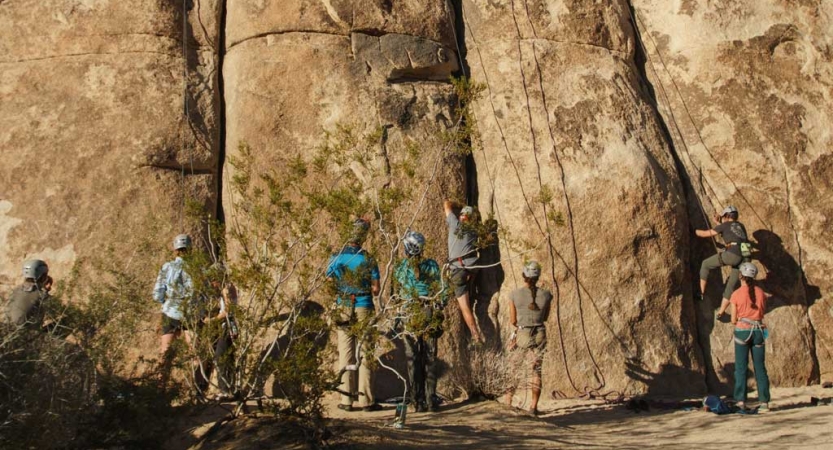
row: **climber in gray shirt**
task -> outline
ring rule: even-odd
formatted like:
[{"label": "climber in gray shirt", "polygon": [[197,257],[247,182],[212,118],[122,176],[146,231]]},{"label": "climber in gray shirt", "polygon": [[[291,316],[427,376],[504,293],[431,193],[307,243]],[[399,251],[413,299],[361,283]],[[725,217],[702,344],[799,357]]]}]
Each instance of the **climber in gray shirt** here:
[{"label": "climber in gray shirt", "polygon": [[714,228],[706,230],[694,230],[697,236],[703,238],[709,238],[720,234],[726,246],[725,250],[703,260],[699,273],[700,279],[700,299],[704,296],[708,277],[711,270],[725,266],[731,266],[731,271],[723,292],[723,298],[717,315],[718,319],[723,315],[730,304],[729,300],[733,292],[739,285],[739,273],[738,268],[741,263],[749,259],[751,255],[751,250],[746,229],[738,220],[738,209],[733,206],[727,206],[715,220],[719,223]]},{"label": "climber in gray shirt", "polygon": [[459,305],[464,320],[471,333],[474,342],[483,342],[477,327],[469,298],[469,286],[477,269],[471,267],[476,264],[478,257],[475,245],[477,237],[473,230],[467,230],[465,226],[473,221],[474,210],[470,205],[462,208],[459,217],[454,214],[454,203],[449,200],[444,200],[444,211],[448,228],[448,245],[449,281]]}]

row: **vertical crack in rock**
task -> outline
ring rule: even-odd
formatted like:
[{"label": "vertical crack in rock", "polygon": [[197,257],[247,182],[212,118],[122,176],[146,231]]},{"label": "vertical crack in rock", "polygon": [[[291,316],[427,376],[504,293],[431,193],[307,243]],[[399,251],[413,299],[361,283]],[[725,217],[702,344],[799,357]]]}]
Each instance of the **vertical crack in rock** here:
[{"label": "vertical crack in rock", "polygon": [[217,51],[217,78],[216,82],[217,96],[218,145],[217,182],[216,195],[217,195],[216,218],[220,224],[224,224],[225,220],[225,215],[223,201],[223,192],[224,170],[226,155],[226,117],[225,90],[223,72],[224,68],[223,64],[226,51],[226,30],[227,0],[221,0],[218,4],[218,23],[216,53]]},{"label": "vertical crack in rock", "polygon": [[[651,84],[645,66],[650,66],[655,78],[660,83],[659,87],[675,130],[683,145],[687,145],[680,129],[673,111],[670,106],[670,101],[658,73],[649,59],[648,52],[642,39],[641,31],[636,16],[636,11],[631,0],[627,0],[627,5],[630,16],[631,25],[636,43],[634,50],[634,62],[645,97],[652,109],[656,120],[666,142],[682,187],[684,196],[682,200],[689,216],[688,225],[690,229],[694,228],[690,210],[692,206],[689,202],[694,202],[699,211],[704,212],[692,179],[678,151],[669,125],[661,113],[656,90]],[[701,330],[696,305],[687,312],[691,315],[694,327],[694,339],[706,367],[705,383],[709,389],[713,389],[709,382],[715,372],[711,358],[706,355],[711,355],[711,345],[708,336]],[[689,245],[688,253],[689,265],[692,256],[691,245]],[[700,182],[702,189],[702,178]]]},{"label": "vertical crack in rock", "polygon": [[[573,256],[571,265],[559,254],[560,259],[572,274],[575,282],[576,297],[578,308],[583,342],[594,368],[594,376],[598,385],[593,390],[598,390],[605,387],[605,378],[590,346],[585,323],[582,292],[583,287],[579,277],[579,261],[572,208],[567,190],[565,170],[555,147],[555,138],[549,118],[549,109],[547,105],[543,82],[543,78],[535,47],[535,40],[530,43],[540,91],[542,105],[547,116],[545,119],[552,144],[552,151],[559,169],[563,195],[566,209]],[[543,193],[544,187],[541,171],[541,165],[538,155],[538,141],[533,121],[526,72],[524,68],[522,43],[524,39],[517,18],[514,0],[511,0],[511,7],[512,18],[515,26],[517,37],[518,63],[526,104],[526,110],[532,141],[532,151],[536,166],[537,178],[539,188]],[[544,227],[543,228],[530,207],[530,210],[540,231],[546,235],[548,250],[551,261],[550,267],[553,272],[553,279],[555,279],[555,261],[556,257],[552,240],[550,225],[547,215],[546,203],[542,202]],[[525,1],[524,9],[528,22],[532,24]],[[533,26],[533,34],[537,36]]]},{"label": "vertical crack in rock", "polygon": [[[462,8],[462,0],[449,0],[449,6],[453,14],[453,18],[452,29],[454,36],[459,63],[458,72],[454,74],[468,77],[470,73],[467,57],[467,49],[465,39],[465,26]],[[465,190],[466,200],[468,204],[477,205],[479,201],[479,196],[476,161],[472,152],[466,155],[464,164],[465,176]],[[467,137],[468,143],[471,143],[471,138]],[[465,123],[460,125],[465,128]],[[461,107],[466,107],[466,105],[461,105]]]}]

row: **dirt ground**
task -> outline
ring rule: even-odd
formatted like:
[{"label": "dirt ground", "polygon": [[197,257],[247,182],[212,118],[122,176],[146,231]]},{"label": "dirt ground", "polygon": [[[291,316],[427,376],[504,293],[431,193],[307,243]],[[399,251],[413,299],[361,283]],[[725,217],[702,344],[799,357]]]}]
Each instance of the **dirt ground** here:
[{"label": "dirt ground", "polygon": [[[657,448],[711,448],[728,445],[746,448],[833,448],[833,406],[811,406],[810,397],[831,398],[833,390],[812,386],[801,388],[774,388],[770,413],[758,415],[730,415],[720,416],[670,403],[663,405],[653,403],[648,411],[635,412],[624,405],[605,405],[602,401],[569,400],[542,400],[539,417],[533,417],[521,411],[493,401],[450,403],[437,413],[409,413],[404,429],[393,429],[394,406],[373,413],[340,411],[336,408],[337,398],[333,396],[327,399],[332,437],[326,442],[331,449],[478,449],[607,448],[630,449]],[[191,427],[188,439],[181,439],[175,447],[199,449],[276,449],[309,448],[299,443],[300,435],[287,432],[286,428],[272,419],[251,417],[236,420],[205,437],[210,422]],[[517,396],[515,404],[523,402],[523,396]]]}]

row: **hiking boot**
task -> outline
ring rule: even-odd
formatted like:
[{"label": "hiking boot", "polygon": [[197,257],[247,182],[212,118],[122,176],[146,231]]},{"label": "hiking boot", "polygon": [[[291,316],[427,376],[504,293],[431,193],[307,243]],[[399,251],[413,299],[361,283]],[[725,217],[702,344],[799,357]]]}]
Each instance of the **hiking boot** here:
[{"label": "hiking boot", "polygon": [[353,409],[352,405],[342,404],[338,404],[337,407],[342,410],[348,412],[352,412],[353,410]]},{"label": "hiking boot", "polygon": [[361,409],[365,412],[370,412],[379,411],[383,409],[378,403],[374,403],[372,404],[364,407]]},{"label": "hiking boot", "polygon": [[767,413],[770,411],[768,403],[761,403],[758,408],[758,413],[761,414]]}]

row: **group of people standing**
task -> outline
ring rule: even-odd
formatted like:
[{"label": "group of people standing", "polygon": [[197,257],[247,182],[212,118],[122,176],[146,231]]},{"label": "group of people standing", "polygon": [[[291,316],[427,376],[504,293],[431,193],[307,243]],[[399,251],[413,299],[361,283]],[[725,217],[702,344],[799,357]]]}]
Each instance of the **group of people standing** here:
[{"label": "group of people standing", "polygon": [[[443,272],[437,260],[424,256],[426,242],[424,234],[409,230],[401,240],[405,256],[394,268],[394,300],[399,312],[393,332],[403,340],[408,366],[408,400],[416,412],[438,411],[439,405],[436,389],[438,372],[437,341],[443,332],[444,309],[451,292],[456,299],[463,319],[476,345],[483,343],[471,306],[470,287],[478,268],[477,234],[475,230],[474,209],[470,206],[458,207],[446,199],[443,206],[448,232],[447,276],[443,277]],[[375,312],[373,297],[379,293],[379,270],[375,261],[362,246],[370,227],[368,220],[356,219],[353,224],[353,231],[346,245],[330,258],[326,276],[335,284],[338,309],[336,316],[340,368],[342,368],[340,410],[354,411],[354,400],[361,398],[361,410],[372,411],[380,409],[373,392],[372,363],[367,359],[373,355],[362,341],[361,331],[372,322]],[[545,324],[553,294],[537,286],[542,267],[536,261],[528,261],[523,270],[525,287],[514,290],[510,296],[510,320],[516,330],[509,348],[528,354],[533,374],[531,411],[536,414],[541,385],[540,372],[546,340]],[[353,388],[355,372],[358,376],[357,390]],[[511,389],[507,394],[510,404],[513,393]]]},{"label": "group of people standing", "polygon": [[[478,268],[477,236],[474,225],[474,209],[469,206],[460,207],[446,200],[443,205],[448,231],[448,256],[445,277],[438,261],[424,255],[426,243],[424,234],[409,230],[401,241],[405,256],[394,268],[393,299],[403,313],[395,326],[395,334],[402,338],[407,358],[408,376],[408,400],[417,412],[437,410],[437,340],[443,333],[443,310],[452,291],[475,346],[483,342],[470,303],[470,287]],[[355,400],[360,398],[364,412],[381,409],[374,396],[370,344],[362,330],[373,323],[376,309],[372,298],[380,294],[380,276],[377,262],[362,246],[370,230],[370,222],[360,218],[352,223],[352,233],[344,246],[330,258],[325,275],[335,289],[336,309],[332,317],[336,329],[341,377],[339,409],[353,412]],[[750,352],[753,361],[761,411],[767,410],[770,398],[765,359],[766,326],[763,322],[769,296],[756,283],[758,268],[750,261],[751,249],[745,227],[739,222],[737,209],[729,205],[717,219],[718,225],[709,230],[695,230],[698,237],[709,238],[720,235],[726,243],[726,249],[703,261],[700,272],[700,296],[704,295],[710,270],[724,266],[732,268],[718,313],[719,318],[729,309],[734,330],[735,354],[735,399],[742,408],[747,400],[747,372]],[[192,247],[191,237],[182,234],[173,239],[174,259],[164,264],[159,272],[153,292],[153,299],[161,304],[160,353],[167,358],[174,338],[181,336],[192,346],[189,327],[214,326],[213,345],[221,398],[233,397],[233,340],[238,332],[231,306],[237,303],[237,290],[228,279],[225,266],[219,262],[209,268],[207,293],[200,304],[196,323],[186,321],[186,308],[193,307],[194,281],[185,268],[185,257]],[[550,291],[538,286],[542,266],[534,260],[523,265],[523,285],[509,294],[508,310],[511,325],[515,328],[508,349],[521,353],[525,362],[532,370],[530,412],[536,413],[541,391],[541,369],[546,342],[546,323],[553,297]],[[14,325],[41,328],[44,322],[42,311],[53,282],[47,264],[41,260],[27,260],[23,266],[24,282],[12,292],[5,310],[5,321]],[[196,363],[195,376],[200,393],[205,391],[212,371],[211,364]],[[511,405],[514,389],[508,389],[505,400]]]}]

